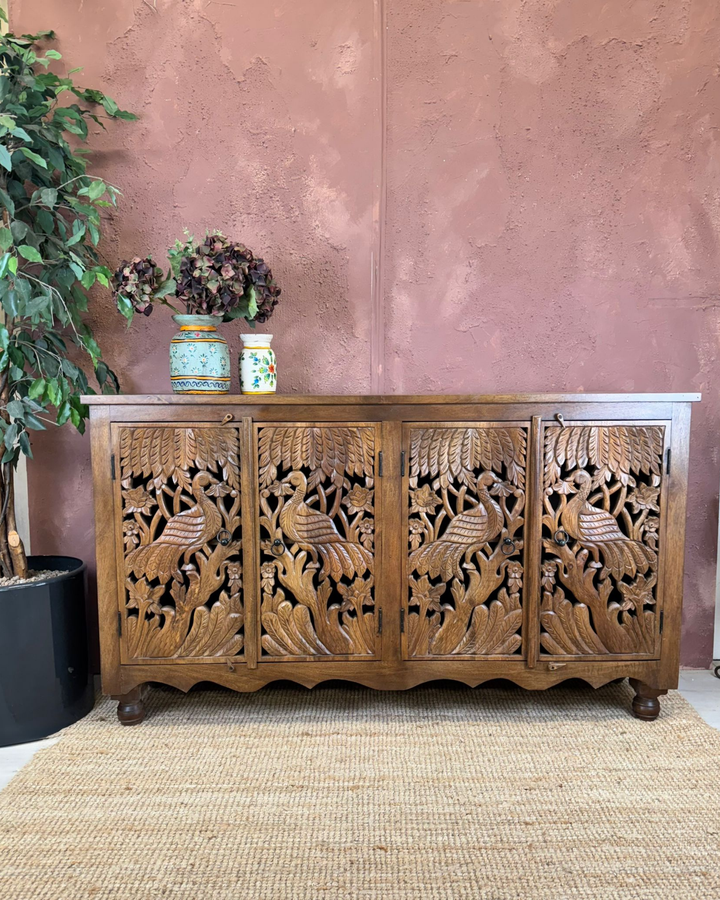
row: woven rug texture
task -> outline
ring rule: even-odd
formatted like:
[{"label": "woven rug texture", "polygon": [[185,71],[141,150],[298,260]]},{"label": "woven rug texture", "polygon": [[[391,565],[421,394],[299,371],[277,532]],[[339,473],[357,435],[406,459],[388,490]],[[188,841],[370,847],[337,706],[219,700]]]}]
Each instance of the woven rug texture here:
[{"label": "woven rug texture", "polygon": [[381,693],[353,686],[326,686],[313,690],[279,685],[246,696],[205,688],[187,694],[155,687],[147,698],[148,718],[140,727],[120,727],[111,701],[102,700],[87,718],[64,731],[58,744],[39,752],[0,795],[0,900],[249,900],[359,898],[366,900],[569,900],[573,898],[632,900],[716,900],[720,895],[720,733],[706,725],[677,692],[663,698],[661,718],[652,724],[634,720],[628,713],[632,691],[623,683],[599,689],[565,686],[536,694],[508,687],[471,690],[461,686],[427,686],[407,692]]}]

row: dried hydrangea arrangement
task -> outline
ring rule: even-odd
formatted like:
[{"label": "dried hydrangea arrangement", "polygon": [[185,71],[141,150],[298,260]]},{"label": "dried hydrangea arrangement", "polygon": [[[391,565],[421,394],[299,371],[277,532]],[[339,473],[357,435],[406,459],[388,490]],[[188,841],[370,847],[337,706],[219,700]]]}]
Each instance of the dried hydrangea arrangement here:
[{"label": "dried hydrangea arrangement", "polygon": [[275,283],[269,266],[244,245],[231,241],[218,231],[207,235],[202,243],[195,245],[194,239],[188,235],[185,242],[177,241],[169,252],[170,270],[166,277],[151,257],[123,261],[112,278],[112,288],[119,310],[130,322],[135,312],[151,315],[154,303],[159,302],[177,312],[181,311],[170,301],[173,297],[184,306],[187,314],[214,316],[225,322],[242,317],[251,323],[264,322],[272,315],[281,291]]}]

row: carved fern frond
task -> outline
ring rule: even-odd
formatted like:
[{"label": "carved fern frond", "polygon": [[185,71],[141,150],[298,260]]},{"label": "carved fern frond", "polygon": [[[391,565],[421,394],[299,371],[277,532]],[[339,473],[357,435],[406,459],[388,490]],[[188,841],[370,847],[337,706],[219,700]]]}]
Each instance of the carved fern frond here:
[{"label": "carved fern frond", "polygon": [[121,428],[120,437],[120,463],[123,481],[134,477],[153,478],[158,488],[175,476],[176,472],[187,473],[190,467],[222,475],[224,481],[232,488],[239,489],[238,429],[230,428],[194,427],[138,426]]},{"label": "carved fern frond", "polygon": [[590,464],[600,468],[604,467],[623,481],[631,474],[661,475],[664,430],[663,426],[629,426],[615,425],[611,426],[589,425],[585,426],[550,427],[545,429],[545,456],[544,479],[546,488],[560,480],[563,465],[569,469],[582,468]]},{"label": "carved fern frond", "polygon": [[289,470],[299,470],[304,467],[331,478],[335,483],[341,483],[346,476],[362,476],[373,477],[375,448],[374,441],[374,429],[370,427],[332,427],[274,426],[261,428],[259,438],[259,474],[261,487],[266,487],[276,480],[278,468]]},{"label": "carved fern frond", "polygon": [[410,450],[410,477],[415,480],[420,476],[438,477],[442,488],[454,481],[470,482],[479,469],[490,470],[500,474],[505,465],[508,480],[520,487],[524,487],[526,448],[526,429],[513,427],[495,428],[433,428],[413,429]]}]

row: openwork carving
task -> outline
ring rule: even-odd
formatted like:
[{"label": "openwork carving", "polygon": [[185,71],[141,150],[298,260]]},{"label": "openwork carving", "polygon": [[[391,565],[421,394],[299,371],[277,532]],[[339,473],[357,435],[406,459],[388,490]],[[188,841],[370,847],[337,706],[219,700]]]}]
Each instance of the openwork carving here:
[{"label": "openwork carving", "polygon": [[408,547],[407,654],[413,657],[488,655],[506,655],[519,653],[521,645],[523,567],[521,562],[523,545],[527,430],[520,427],[413,427],[410,440]]},{"label": "openwork carving", "polygon": [[373,656],[376,651],[376,628],[374,598],[374,493],[375,431],[373,426],[342,426],[299,426],[263,427],[259,429],[259,474],[261,546],[261,599],[262,651],[265,656],[291,658],[313,656]]},{"label": "openwork carving", "polygon": [[241,553],[240,482],[237,428],[137,426],[120,429],[120,461],[126,595],[123,637],[128,658],[208,657],[235,656],[242,653],[244,614],[241,592],[242,578]]},{"label": "openwork carving", "polygon": [[544,441],[544,494],[541,627],[541,649],[553,655],[650,654],[655,650],[658,564],[664,434],[663,426],[616,425],[546,427]]}]

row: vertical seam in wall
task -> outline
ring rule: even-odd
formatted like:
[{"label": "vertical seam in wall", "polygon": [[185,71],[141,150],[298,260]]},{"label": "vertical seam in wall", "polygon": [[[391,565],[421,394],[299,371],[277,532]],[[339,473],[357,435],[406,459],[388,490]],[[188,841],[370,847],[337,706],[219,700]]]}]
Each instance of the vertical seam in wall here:
[{"label": "vertical seam in wall", "polygon": [[383,393],[385,384],[385,333],[384,276],[386,197],[387,137],[386,119],[387,103],[386,52],[386,13],[385,0],[374,0],[375,78],[378,90],[379,148],[378,168],[373,197],[373,235],[371,255],[371,334],[370,338],[371,392],[378,394]]}]

